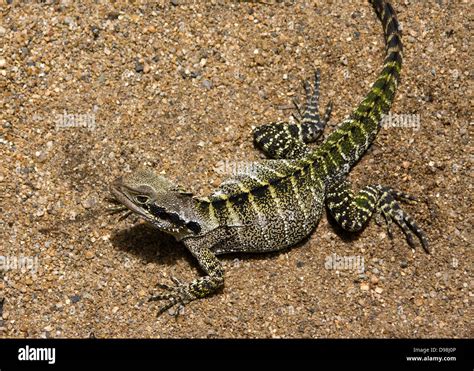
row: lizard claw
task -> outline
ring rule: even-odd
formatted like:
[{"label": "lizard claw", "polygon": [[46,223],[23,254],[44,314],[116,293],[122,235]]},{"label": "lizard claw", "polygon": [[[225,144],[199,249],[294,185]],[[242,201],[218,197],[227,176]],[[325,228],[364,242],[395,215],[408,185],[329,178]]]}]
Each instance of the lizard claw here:
[{"label": "lizard claw", "polygon": [[174,313],[176,317],[180,312],[181,312],[185,305],[191,301],[192,297],[188,291],[188,286],[175,277],[171,277],[171,279],[176,286],[171,286],[166,284],[158,283],[155,285],[162,290],[164,291],[152,296],[148,300],[149,302],[154,301],[164,300],[167,302],[161,306],[157,313],[157,317],[169,309],[176,305],[178,306],[177,310]]},{"label": "lizard claw", "polygon": [[408,194],[404,192],[390,189],[390,192],[394,199],[396,199],[396,200],[408,203],[414,203],[418,202],[418,199],[414,196]]},{"label": "lizard claw", "polygon": [[173,276],[171,276],[171,280],[175,283],[176,286],[184,286],[184,283],[177,278]]},{"label": "lizard claw", "polygon": [[384,225],[384,221],[385,222],[381,212],[380,211],[376,211],[374,214],[375,219],[375,223],[380,227],[382,227]]},{"label": "lizard claw", "polygon": [[401,228],[409,245],[413,248],[415,247],[415,236],[419,239],[424,250],[429,254],[428,242],[424,233],[421,229],[415,222],[410,215],[405,212],[397,201],[406,201],[411,202],[416,201],[416,198],[405,193],[393,190],[387,187],[381,187],[382,195],[379,202],[379,210],[385,218],[389,237],[392,237],[391,225],[393,221]]}]

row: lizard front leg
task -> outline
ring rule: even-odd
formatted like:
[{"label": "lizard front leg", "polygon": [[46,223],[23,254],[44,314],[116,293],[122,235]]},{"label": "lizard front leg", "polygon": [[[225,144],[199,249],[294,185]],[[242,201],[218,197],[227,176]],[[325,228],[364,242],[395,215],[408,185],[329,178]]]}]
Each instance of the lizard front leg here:
[{"label": "lizard front leg", "polygon": [[210,295],[224,285],[224,271],[220,262],[210,249],[197,243],[192,239],[188,239],[185,243],[188,248],[198,261],[199,265],[207,275],[199,278],[189,283],[183,283],[179,280],[173,277],[172,279],[176,286],[171,286],[163,284],[156,285],[163,290],[163,292],[151,297],[149,301],[163,300],[168,301],[158,310],[157,317],[170,308],[176,305],[181,307],[196,299],[203,298]]}]

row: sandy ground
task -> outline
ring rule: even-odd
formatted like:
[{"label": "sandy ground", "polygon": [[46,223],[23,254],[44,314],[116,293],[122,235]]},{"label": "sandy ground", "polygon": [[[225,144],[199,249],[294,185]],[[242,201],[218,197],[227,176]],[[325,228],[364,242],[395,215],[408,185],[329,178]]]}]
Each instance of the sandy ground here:
[{"label": "sandy ground", "polygon": [[[357,105],[380,70],[384,49],[381,27],[366,1],[288,1],[251,4],[247,2],[179,0],[151,5],[98,5],[93,2],[58,1],[24,5],[2,1],[0,30],[1,218],[1,271],[0,332],[2,337],[460,337],[473,337],[472,285],[472,181],[469,158],[472,117],[472,39],[469,1],[393,1],[404,31],[405,59],[400,88],[392,112],[415,120],[414,127],[392,127],[383,129],[370,151],[350,174],[355,187],[381,182],[420,197],[420,204],[405,206],[427,233],[433,254],[410,249],[398,228],[392,241],[373,220],[363,232],[353,237],[344,234],[324,216],[313,236],[298,246],[276,254],[223,256],[226,273],[225,288],[212,297],[191,303],[178,318],[166,314],[156,319],[157,304],[146,302],[158,281],[165,282],[172,274],[188,282],[200,274],[196,263],[182,245],[139,222],[120,221],[104,214],[110,181],[141,166],[150,166],[203,196],[220,183],[222,165],[260,158],[251,141],[252,126],[288,118],[292,98],[302,96],[301,81],[320,67],[322,106],[332,99],[335,108],[326,135]],[[354,256],[364,261],[364,271],[327,265],[328,257]],[[15,258],[26,265],[22,270]]]}]

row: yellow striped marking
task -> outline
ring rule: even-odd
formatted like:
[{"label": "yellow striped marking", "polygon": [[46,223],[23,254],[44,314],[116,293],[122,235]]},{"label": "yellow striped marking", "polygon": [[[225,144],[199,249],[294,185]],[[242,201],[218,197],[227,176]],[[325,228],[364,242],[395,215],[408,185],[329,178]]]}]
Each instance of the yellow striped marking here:
[{"label": "yellow striped marking", "polygon": [[231,219],[233,225],[242,225],[242,222],[240,218],[235,211],[232,204],[229,200],[226,200],[226,203],[225,203],[227,211],[228,211],[230,219]]},{"label": "yellow striped marking", "polygon": [[308,216],[308,214],[304,204],[301,199],[296,181],[296,180],[292,175],[290,178],[290,182],[292,186],[293,191],[301,210],[302,210],[304,217],[307,218]]}]

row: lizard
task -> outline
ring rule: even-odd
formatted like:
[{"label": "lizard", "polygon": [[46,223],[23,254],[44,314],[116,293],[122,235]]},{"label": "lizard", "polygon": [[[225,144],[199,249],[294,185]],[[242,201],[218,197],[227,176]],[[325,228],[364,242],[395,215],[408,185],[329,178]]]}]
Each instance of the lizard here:
[{"label": "lizard", "polygon": [[346,231],[355,232],[362,230],[373,215],[385,218],[388,234],[391,238],[393,222],[401,228],[410,246],[415,247],[416,238],[428,254],[429,250],[426,235],[409,214],[399,204],[404,201],[416,201],[415,197],[379,184],[367,185],[355,193],[347,179],[349,171],[360,159],[374,141],[381,127],[383,115],[390,110],[400,78],[403,50],[399,25],[394,9],[386,0],[369,0],[383,27],[386,52],[382,69],[369,91],[352,113],[335,128],[320,145],[314,148],[308,145],[320,137],[331,115],[332,106],[330,102],[322,118],[319,113],[319,95],[320,73],[316,71],[313,85],[305,81],[306,100],[304,110],[296,103],[296,120],[268,124],[256,127],[253,131],[254,144],[267,155],[268,159],[253,162],[243,171],[225,180],[209,197],[199,197],[167,178],[147,169],[142,169],[113,181],[110,186],[114,207],[111,212],[121,213],[124,218],[134,214],[182,242],[195,258],[205,275],[187,284],[172,276],[173,284],[156,284],[161,291],[150,297],[149,301],[163,301],[157,315],[173,307],[181,308],[193,301],[213,294],[224,285],[224,270],[218,256],[226,253],[251,252],[260,253],[278,251],[293,246],[311,234],[316,227],[325,207],[340,226]]}]

